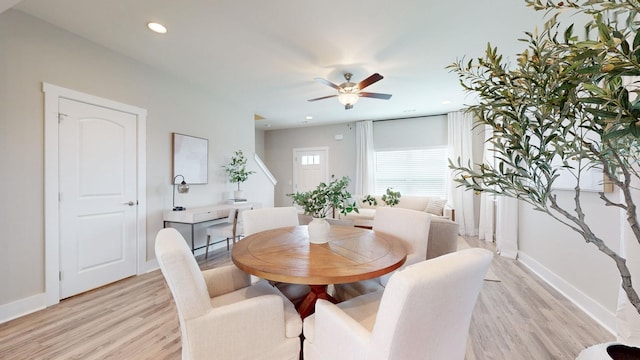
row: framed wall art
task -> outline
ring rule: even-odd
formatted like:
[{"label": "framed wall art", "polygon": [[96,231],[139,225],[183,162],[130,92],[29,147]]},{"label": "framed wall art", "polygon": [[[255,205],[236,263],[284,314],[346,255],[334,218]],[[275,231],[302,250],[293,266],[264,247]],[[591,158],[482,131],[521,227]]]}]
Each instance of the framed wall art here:
[{"label": "framed wall art", "polygon": [[179,175],[184,176],[184,181],[188,184],[208,184],[208,139],[191,136],[177,133],[173,133],[173,178]]}]

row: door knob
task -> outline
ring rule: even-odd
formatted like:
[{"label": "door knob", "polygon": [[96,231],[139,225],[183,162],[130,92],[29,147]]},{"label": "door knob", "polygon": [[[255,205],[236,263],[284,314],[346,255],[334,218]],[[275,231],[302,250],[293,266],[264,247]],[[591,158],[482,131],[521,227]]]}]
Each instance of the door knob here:
[{"label": "door knob", "polygon": [[124,205],[133,206],[136,204],[132,201],[128,201],[130,202],[124,203]]}]

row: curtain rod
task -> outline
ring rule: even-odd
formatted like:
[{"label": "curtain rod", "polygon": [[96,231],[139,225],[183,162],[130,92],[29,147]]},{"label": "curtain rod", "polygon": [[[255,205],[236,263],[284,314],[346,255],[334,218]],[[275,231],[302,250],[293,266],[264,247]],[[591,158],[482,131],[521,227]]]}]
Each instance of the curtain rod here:
[{"label": "curtain rod", "polygon": [[442,113],[444,114],[437,114],[429,115],[417,116],[398,118],[382,119],[376,120],[372,120],[373,122],[386,121],[403,120],[408,119],[412,119],[428,117],[443,116],[447,116],[447,113]]}]

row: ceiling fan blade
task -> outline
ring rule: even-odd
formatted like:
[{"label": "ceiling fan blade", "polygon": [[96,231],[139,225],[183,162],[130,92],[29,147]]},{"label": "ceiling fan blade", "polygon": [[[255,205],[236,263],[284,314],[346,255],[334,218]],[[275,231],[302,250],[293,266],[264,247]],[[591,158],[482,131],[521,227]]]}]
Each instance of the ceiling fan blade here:
[{"label": "ceiling fan blade", "polygon": [[308,100],[309,102],[314,101],[330,98],[338,96],[336,95],[330,95],[328,96],[327,96],[311,99]]},{"label": "ceiling fan blade", "polygon": [[314,78],[314,80],[324,84],[333,88],[337,90],[340,90],[340,87],[337,85],[325,79],[321,78]]},{"label": "ceiling fan blade", "polygon": [[390,94],[375,93],[365,92],[361,92],[359,93],[361,97],[366,97],[380,99],[388,100],[393,96]]},{"label": "ceiling fan blade", "polygon": [[375,73],[363,80],[359,83],[358,84],[359,89],[361,90],[369,86],[378,81],[383,79],[383,76],[377,73]]}]

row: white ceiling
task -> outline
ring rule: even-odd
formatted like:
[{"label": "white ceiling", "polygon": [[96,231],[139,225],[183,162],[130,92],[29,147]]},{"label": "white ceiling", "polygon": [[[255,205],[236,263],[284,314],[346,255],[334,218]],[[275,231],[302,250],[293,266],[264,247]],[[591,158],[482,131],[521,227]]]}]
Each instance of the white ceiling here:
[{"label": "white ceiling", "polygon": [[[257,127],[265,129],[305,126],[305,116],[313,116],[306,126],[371,119],[386,119],[441,114],[458,109],[473,101],[463,93],[455,75],[444,68],[458,58],[482,56],[488,42],[499,47],[504,54],[516,54],[524,46],[516,40],[541,21],[543,14],[527,8],[523,0],[450,0],[446,1],[408,0],[329,0],[321,1],[289,0],[255,1],[227,0],[24,0],[13,7],[127,56],[206,88],[214,95],[236,103],[267,119],[255,123]],[[348,111],[334,98],[313,102],[306,99],[335,94],[335,90],[312,79],[318,76],[340,84],[346,71],[353,73],[353,81],[357,82],[377,71],[386,78],[368,87],[366,91],[394,94],[390,101],[363,98]],[[146,29],[147,21],[159,21],[169,29],[166,35],[158,35]],[[0,12],[17,2],[13,0],[0,0]],[[452,102],[443,106],[445,99]]]}]

